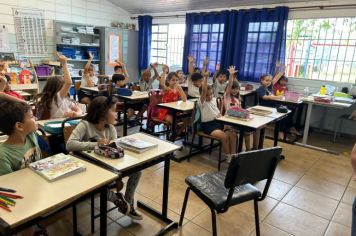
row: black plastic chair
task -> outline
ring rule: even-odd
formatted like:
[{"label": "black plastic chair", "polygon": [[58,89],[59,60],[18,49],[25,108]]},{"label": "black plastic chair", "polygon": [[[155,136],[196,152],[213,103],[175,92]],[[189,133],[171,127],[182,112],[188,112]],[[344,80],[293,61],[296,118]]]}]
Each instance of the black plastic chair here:
[{"label": "black plastic chair", "polygon": [[[254,200],[256,235],[260,236],[258,205],[258,201],[264,200],[267,194],[270,185],[282,151],[282,147],[272,147],[272,148],[240,153],[233,158],[228,168],[227,172],[220,172],[206,173],[194,176],[187,177],[185,181],[189,186],[186,191],[179,223],[179,226],[182,226],[183,221],[190,190],[191,190],[210,207],[212,217],[213,236],[217,236],[216,213],[224,213],[232,206],[248,201]],[[267,181],[262,193],[253,184],[266,178]]]}]

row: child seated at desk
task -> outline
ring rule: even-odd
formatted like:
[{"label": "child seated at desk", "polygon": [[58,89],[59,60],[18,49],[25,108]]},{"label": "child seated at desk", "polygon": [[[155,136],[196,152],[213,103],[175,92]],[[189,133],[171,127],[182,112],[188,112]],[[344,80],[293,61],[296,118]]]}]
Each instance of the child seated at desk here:
[{"label": "child seated at desk", "polygon": [[[130,126],[134,126],[136,124],[136,120],[140,118],[146,110],[147,109],[147,105],[137,103],[135,104],[128,104],[129,107],[126,108],[127,116],[129,120],[128,122]],[[113,74],[112,78],[112,82],[116,85],[115,86],[114,92],[117,93],[117,89],[121,88],[125,88],[128,80],[129,79],[122,74]],[[119,101],[117,104],[117,108],[123,110],[124,108],[124,103]],[[136,116],[135,115],[135,111],[139,111]]]},{"label": "child seated at desk", "polygon": [[230,162],[232,157],[232,153],[235,151],[231,149],[231,143],[234,140],[231,140],[231,136],[224,132],[224,125],[214,120],[222,115],[221,114],[217,105],[217,102],[213,95],[213,90],[211,86],[209,86],[207,81],[209,76],[209,71],[204,74],[203,86],[199,89],[201,90],[201,95],[198,101],[198,105],[200,110],[201,118],[201,123],[200,127],[203,132],[209,135],[219,138],[223,146],[224,153],[227,157],[227,162]]},{"label": "child seated at desk", "polygon": [[176,72],[179,80],[179,84],[185,84],[186,82],[186,78],[183,71],[181,70],[177,70]]},{"label": "child seated at desk", "polygon": [[0,78],[0,92],[4,92],[6,94],[10,96],[15,97],[21,100],[25,100],[24,99],[18,92],[11,90],[11,78],[7,75],[6,74],[2,77],[1,75]]},{"label": "child seated at desk", "polygon": [[50,119],[68,117],[74,117],[81,116],[83,113],[79,106],[74,102],[70,100],[68,96],[72,81],[69,72],[67,64],[67,58],[63,55],[57,54],[63,68],[63,76],[54,76],[48,79],[46,84],[42,92],[35,97],[37,114],[35,115],[41,120],[46,119]]},{"label": "child seated at desk", "polygon": [[[157,79],[159,76],[157,69],[157,67],[158,63],[151,63],[149,68],[145,70],[144,70],[142,74],[139,83],[141,92],[142,91],[148,91],[152,89],[153,89],[152,85],[155,79]],[[154,72],[154,76],[151,77],[151,70],[152,68]]]},{"label": "child seated at desk", "polygon": [[[88,111],[86,116],[77,126],[73,131],[66,145],[68,151],[81,151],[92,150],[99,144],[107,145],[108,144],[117,138],[117,132],[114,126],[116,117],[116,108],[117,98],[112,97],[97,96],[91,103],[88,108]],[[140,178],[141,176],[141,172],[137,172],[129,176],[126,189],[125,196],[120,192],[123,184],[122,181],[117,181],[117,192],[108,191],[108,200],[112,202],[117,206],[119,211],[124,214],[130,216],[132,219],[141,220],[143,216],[134,210],[134,194]]]},{"label": "child seated at desk", "polygon": [[[168,68],[164,67],[163,72],[160,78],[160,85],[164,93],[162,99],[162,103],[166,103],[178,101],[180,98],[184,103],[187,99],[186,96],[178,81],[178,76],[176,72],[172,72],[167,75],[167,69]],[[169,110],[163,108],[159,108],[158,111],[158,119],[168,122],[170,124],[172,124],[173,119],[172,114],[169,113]],[[185,129],[189,122],[185,120],[180,123],[178,123],[179,125],[177,132],[178,135],[182,133]],[[174,128],[176,127],[171,127]]]},{"label": "child seated at desk", "polygon": [[[274,82],[273,88],[274,94],[277,96],[281,95],[285,95],[285,92],[288,91],[287,82],[288,82],[288,78],[287,78],[284,73],[276,82],[275,84]],[[275,77],[278,74],[280,66],[280,65],[279,61],[276,65],[275,72]],[[282,70],[285,74],[286,68],[286,67],[287,66],[283,65],[283,70]]]},{"label": "child seated at desk", "polygon": [[191,56],[189,56],[188,59],[189,63],[188,68],[189,72],[188,79],[188,98],[198,98],[200,95],[199,89],[202,85],[203,77],[199,69],[199,72],[195,72],[194,65],[194,58]]},{"label": "child seated at desk", "polygon": [[213,77],[213,84],[214,96],[216,97],[220,97],[222,93],[224,93],[225,90],[227,86],[227,82],[226,84],[227,78],[226,74],[224,71],[220,71],[220,64],[217,64],[215,68],[215,71]]},{"label": "child seated at desk", "polygon": [[[223,104],[221,114],[225,114],[228,110],[234,107],[236,107],[241,108],[240,95],[240,86],[238,80],[236,79],[236,75],[237,71],[236,71],[234,66],[230,66],[229,69],[229,80],[225,90],[225,92],[223,96]],[[252,136],[252,133],[245,133],[244,137],[245,141],[246,151],[252,150],[251,149],[251,138],[253,135],[253,148],[257,150],[258,144],[258,140],[257,136],[258,132],[254,132]],[[231,145],[230,150],[236,150],[235,146],[237,141],[236,138],[236,129],[235,131],[232,127],[228,127],[224,130],[230,129],[234,132],[229,132],[231,142],[230,145]]]},{"label": "child seated at desk", "polygon": [[[81,84],[80,87],[94,87],[98,85],[99,79],[96,75],[95,77],[95,68],[93,64],[92,65],[93,56],[91,52],[89,52],[89,59],[84,68],[84,73],[81,80]],[[90,104],[91,100],[90,97],[90,93],[80,90],[78,92],[78,98],[79,102],[86,104]]]},{"label": "child seated at desk", "polygon": [[129,79],[129,76],[127,71],[126,66],[125,64],[117,60],[116,59],[117,65],[115,65],[114,70],[114,74],[120,74],[124,75],[128,82]]}]

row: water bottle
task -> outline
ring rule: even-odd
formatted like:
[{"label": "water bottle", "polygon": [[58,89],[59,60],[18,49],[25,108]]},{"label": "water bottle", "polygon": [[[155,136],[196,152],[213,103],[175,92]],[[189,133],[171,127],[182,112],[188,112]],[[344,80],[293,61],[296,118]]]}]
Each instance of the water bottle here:
[{"label": "water bottle", "polygon": [[321,96],[322,95],[326,95],[327,90],[325,85],[322,85],[319,92]]}]

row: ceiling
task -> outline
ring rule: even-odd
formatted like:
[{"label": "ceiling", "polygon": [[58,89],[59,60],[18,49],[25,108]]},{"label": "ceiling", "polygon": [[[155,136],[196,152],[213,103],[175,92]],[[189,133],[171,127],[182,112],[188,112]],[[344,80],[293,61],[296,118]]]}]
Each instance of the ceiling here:
[{"label": "ceiling", "polygon": [[300,2],[311,2],[307,0],[129,0],[109,0],[109,1],[132,14],[155,13],[173,12],[180,11],[186,11],[207,9],[224,8],[228,8],[242,6],[251,6],[271,4],[278,4]]}]

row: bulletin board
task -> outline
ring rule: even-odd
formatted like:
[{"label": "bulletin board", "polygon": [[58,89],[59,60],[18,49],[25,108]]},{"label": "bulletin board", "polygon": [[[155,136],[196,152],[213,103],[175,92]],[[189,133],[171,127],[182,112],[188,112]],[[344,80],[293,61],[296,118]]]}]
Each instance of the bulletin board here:
[{"label": "bulletin board", "polygon": [[46,38],[45,24],[44,17],[44,11],[35,9],[25,9],[13,8],[13,13],[18,52],[20,56],[33,57],[41,57],[47,55]]},{"label": "bulletin board", "polygon": [[118,64],[116,63],[117,59],[119,62],[120,58],[120,47],[121,45],[120,40],[120,36],[117,34],[108,33],[108,41],[109,39],[108,46],[108,65],[114,65]]}]

